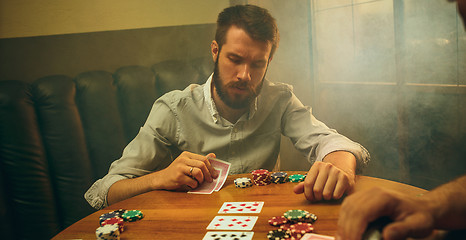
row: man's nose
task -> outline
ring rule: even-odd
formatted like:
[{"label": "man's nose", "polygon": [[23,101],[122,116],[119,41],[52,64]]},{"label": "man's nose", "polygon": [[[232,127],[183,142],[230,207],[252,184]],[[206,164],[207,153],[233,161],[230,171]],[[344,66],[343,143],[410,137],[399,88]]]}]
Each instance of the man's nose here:
[{"label": "man's nose", "polygon": [[248,64],[244,64],[240,66],[240,69],[238,73],[238,79],[242,81],[250,81],[251,79],[250,68]]}]

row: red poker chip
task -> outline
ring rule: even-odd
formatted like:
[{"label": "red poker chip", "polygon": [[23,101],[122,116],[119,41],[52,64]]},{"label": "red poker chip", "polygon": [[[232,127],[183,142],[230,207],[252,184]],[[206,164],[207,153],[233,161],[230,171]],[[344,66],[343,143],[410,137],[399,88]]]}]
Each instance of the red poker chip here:
[{"label": "red poker chip", "polygon": [[269,174],[269,171],[265,169],[260,169],[252,171],[252,174],[255,175]]},{"label": "red poker chip", "polygon": [[293,224],[288,222],[286,223],[281,225],[280,228],[284,230],[289,230],[291,225]]},{"label": "red poker chip", "polygon": [[122,218],[118,217],[113,217],[115,218],[109,218],[105,220],[101,223],[101,226],[109,225],[113,225],[114,224],[118,225],[118,226],[120,233],[124,231],[124,220]]},{"label": "red poker chip", "polygon": [[294,233],[298,233],[303,235],[303,234],[312,232],[314,229],[312,225],[313,224],[308,223],[298,222],[298,223],[291,225],[289,230],[292,234]]},{"label": "red poker chip", "polygon": [[[273,226],[279,226],[284,224],[288,222],[288,218],[287,220],[284,216],[280,216],[276,217],[272,217],[272,218],[268,220],[268,223]],[[285,228],[284,230],[286,230]]]}]

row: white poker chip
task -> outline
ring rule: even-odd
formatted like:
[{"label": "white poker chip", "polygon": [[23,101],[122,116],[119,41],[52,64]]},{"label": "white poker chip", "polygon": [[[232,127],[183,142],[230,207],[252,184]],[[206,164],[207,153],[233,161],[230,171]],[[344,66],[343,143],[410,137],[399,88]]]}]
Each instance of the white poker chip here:
[{"label": "white poker chip", "polygon": [[253,184],[251,179],[246,177],[242,177],[244,178],[238,178],[234,180],[235,186],[239,188],[244,188],[251,187]]},{"label": "white poker chip", "polygon": [[100,239],[111,240],[118,240],[120,239],[120,235],[119,226],[116,224],[108,224],[110,225],[105,225],[97,228],[96,231],[96,238],[100,240]]}]

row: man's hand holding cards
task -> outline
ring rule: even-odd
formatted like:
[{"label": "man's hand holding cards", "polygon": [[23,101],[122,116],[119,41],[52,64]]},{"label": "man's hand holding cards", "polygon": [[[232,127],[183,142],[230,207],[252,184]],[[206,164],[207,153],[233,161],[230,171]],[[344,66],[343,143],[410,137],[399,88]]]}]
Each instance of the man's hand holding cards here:
[{"label": "man's hand holding cards", "polygon": [[209,157],[208,158],[212,167],[219,173],[217,178],[212,181],[214,182],[205,182],[203,183],[195,189],[188,191],[188,193],[201,194],[210,194],[214,191],[219,191],[225,182],[226,179],[228,175],[230,169],[231,163],[226,162],[215,158]]}]

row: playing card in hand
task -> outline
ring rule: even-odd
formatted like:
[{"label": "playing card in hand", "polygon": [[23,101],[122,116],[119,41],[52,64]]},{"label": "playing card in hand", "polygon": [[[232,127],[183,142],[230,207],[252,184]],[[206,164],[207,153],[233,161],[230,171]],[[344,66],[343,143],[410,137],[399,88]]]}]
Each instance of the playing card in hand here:
[{"label": "playing card in hand", "polygon": [[219,176],[211,183],[205,182],[203,183],[195,189],[188,191],[188,193],[201,194],[210,194],[214,191],[216,191],[220,190],[222,186],[223,186],[228,175],[231,164],[231,163],[226,162],[218,159],[213,158],[209,158],[209,160],[212,166],[219,174]]}]

